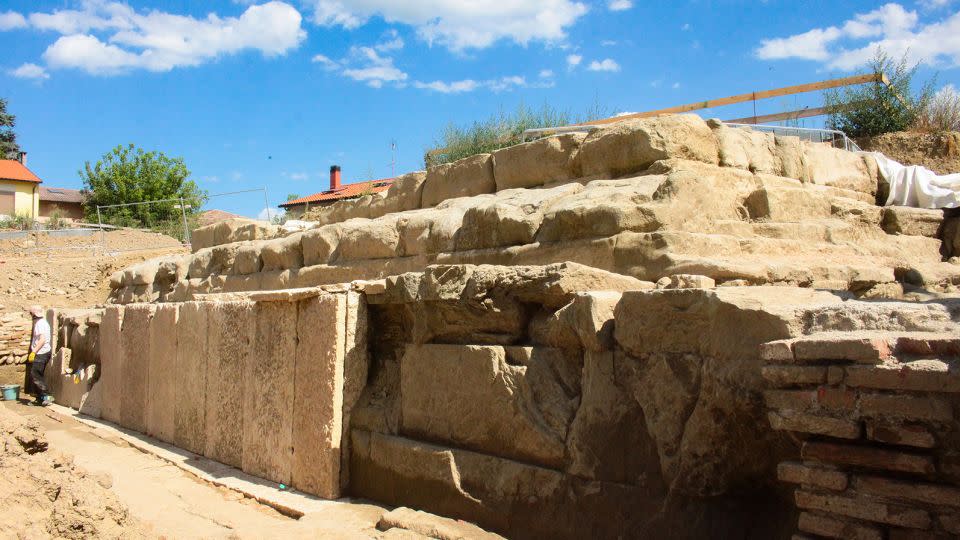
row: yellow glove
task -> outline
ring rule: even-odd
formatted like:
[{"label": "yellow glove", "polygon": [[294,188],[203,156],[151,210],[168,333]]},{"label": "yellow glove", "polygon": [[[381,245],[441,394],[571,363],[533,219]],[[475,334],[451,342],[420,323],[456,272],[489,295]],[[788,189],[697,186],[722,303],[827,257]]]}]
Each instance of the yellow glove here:
[{"label": "yellow glove", "polygon": [[36,354],[37,353],[30,351],[27,357],[27,363],[32,363],[35,358]]}]

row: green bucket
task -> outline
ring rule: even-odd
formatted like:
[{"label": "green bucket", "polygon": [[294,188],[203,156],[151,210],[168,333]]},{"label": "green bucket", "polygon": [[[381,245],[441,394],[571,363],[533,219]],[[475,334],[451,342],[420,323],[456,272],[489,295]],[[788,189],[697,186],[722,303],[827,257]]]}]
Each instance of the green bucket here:
[{"label": "green bucket", "polygon": [[20,385],[2,385],[2,395],[4,401],[15,401],[19,399]]}]

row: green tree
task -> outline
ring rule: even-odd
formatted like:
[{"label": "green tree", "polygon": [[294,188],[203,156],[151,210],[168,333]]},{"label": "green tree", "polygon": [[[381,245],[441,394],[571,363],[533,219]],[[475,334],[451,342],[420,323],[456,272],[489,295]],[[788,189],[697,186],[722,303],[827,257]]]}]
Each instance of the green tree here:
[{"label": "green tree", "polygon": [[287,199],[285,200],[290,201],[295,200],[300,198],[300,195],[291,193],[287,195]]},{"label": "green tree", "polygon": [[180,157],[172,158],[161,152],[146,151],[131,144],[126,146],[119,145],[94,164],[87,162],[79,174],[89,194],[85,209],[88,219],[96,219],[98,205],[106,206],[153,201],[163,202],[100,209],[103,222],[121,226],[149,228],[181,236],[182,226],[177,225],[182,218],[179,198],[184,201],[184,210],[189,218],[199,212],[206,200],[206,194],[189,178],[190,172]]},{"label": "green tree", "polygon": [[15,158],[20,149],[16,141],[16,135],[13,129],[17,120],[15,116],[7,112],[7,100],[0,97],[0,159],[11,159]]},{"label": "green tree", "polygon": [[843,132],[852,137],[872,136],[890,132],[903,131],[912,127],[918,116],[926,107],[933,94],[934,80],[929,81],[917,91],[913,88],[913,81],[920,64],[910,65],[906,53],[898,62],[879,47],[869,65],[869,72],[875,74],[887,74],[890,85],[879,81],[825,92],[824,97],[829,116],[828,125]]}]

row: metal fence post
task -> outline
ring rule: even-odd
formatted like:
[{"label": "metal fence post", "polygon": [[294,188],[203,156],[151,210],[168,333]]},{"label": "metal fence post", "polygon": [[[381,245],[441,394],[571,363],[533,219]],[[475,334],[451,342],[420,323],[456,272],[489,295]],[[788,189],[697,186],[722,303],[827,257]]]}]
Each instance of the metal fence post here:
[{"label": "metal fence post", "polygon": [[270,215],[270,211],[267,192],[267,188],[265,187],[263,188],[265,205],[266,217],[269,224],[272,221]]},{"label": "metal fence post", "polygon": [[105,247],[105,235],[102,222],[100,209],[100,205],[97,205],[98,229],[99,227],[100,232],[101,244]]},{"label": "metal fence post", "polygon": [[184,243],[189,244],[191,243],[190,233],[189,232],[186,215],[184,201],[182,197],[180,199],[180,207],[182,216],[184,231]]}]

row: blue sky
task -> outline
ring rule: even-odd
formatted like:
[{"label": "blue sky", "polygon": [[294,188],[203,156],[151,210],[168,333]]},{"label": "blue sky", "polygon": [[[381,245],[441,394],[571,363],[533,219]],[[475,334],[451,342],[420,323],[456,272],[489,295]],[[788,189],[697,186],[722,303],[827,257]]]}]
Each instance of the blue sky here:
[{"label": "blue sky", "polygon": [[[449,122],[466,123],[524,103],[537,108],[544,103],[576,114],[598,104],[612,112],[639,111],[851,74],[860,69],[879,43],[895,55],[906,51],[923,64],[921,79],[939,72],[938,86],[960,84],[960,0],[930,0],[894,3],[772,0],[754,2],[697,0],[669,2],[558,0],[437,0],[183,1],[151,2],[6,0],[0,9],[0,93],[18,119],[18,141],[29,154],[29,165],[49,186],[81,187],[77,171],[117,145],[131,143],[183,157],[200,186],[212,193],[267,187],[273,206],[292,193],[305,195],[326,189],[330,164],[341,164],[346,182],[391,176],[391,140],[397,143],[396,173],[422,169],[422,155]],[[216,198],[209,206],[254,216],[264,207],[261,194]],[[820,102],[818,95],[760,101],[758,113],[774,113]],[[752,104],[705,111],[703,116],[729,118],[752,114]]]}]

